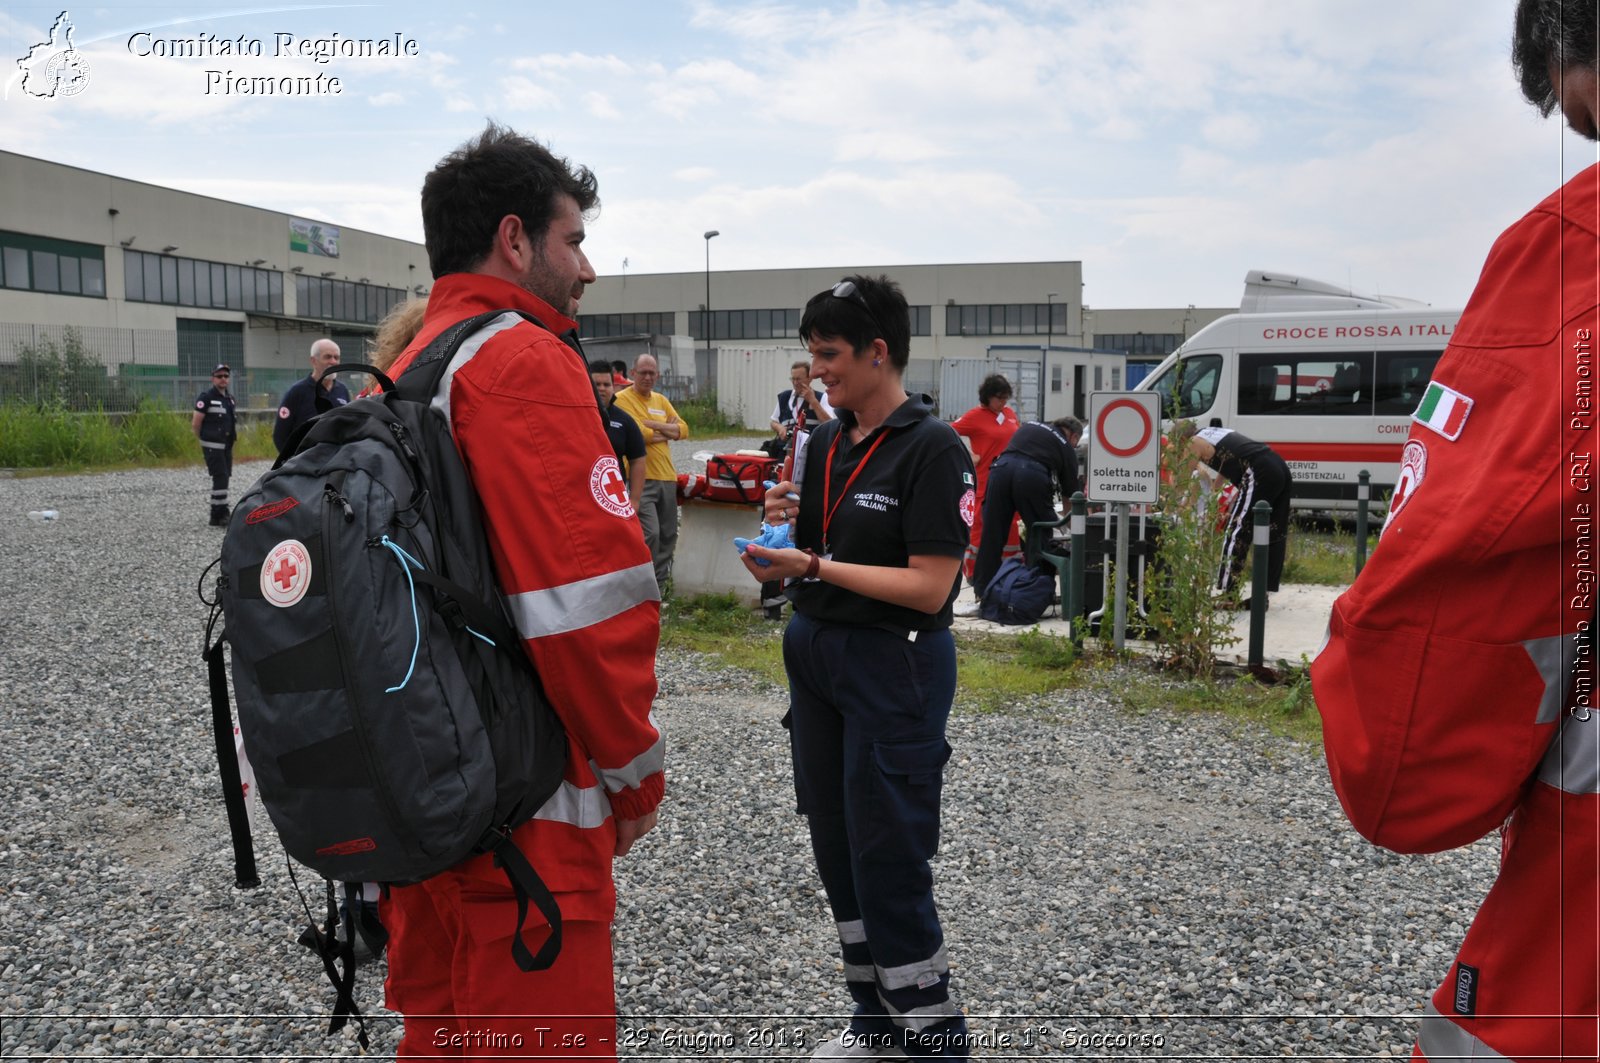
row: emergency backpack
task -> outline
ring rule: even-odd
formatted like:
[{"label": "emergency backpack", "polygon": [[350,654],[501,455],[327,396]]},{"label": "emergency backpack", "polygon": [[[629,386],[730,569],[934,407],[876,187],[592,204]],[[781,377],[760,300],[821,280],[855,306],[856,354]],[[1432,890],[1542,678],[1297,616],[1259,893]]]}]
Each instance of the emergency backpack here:
[{"label": "emergency backpack", "polygon": [[[549,968],[561,946],[561,917],[553,896],[509,836],[512,829],[530,818],[560,785],[567,757],[566,739],[498,592],[478,502],[435,393],[463,341],[506,311],[496,311],[456,324],[427,346],[395,383],[370,366],[341,364],[373,373],[383,391],[322,413],[300,429],[276,464],[239,500],[223,541],[216,589],[224,629],[207,650],[217,747],[240,887],[256,885],[252,846],[230,717],[221,643],[229,642],[240,732],[263,804],[289,857],[331,880],[405,885],[427,879],[478,853],[493,852],[519,902],[512,952],[523,971]],[[353,934],[345,934],[342,975],[331,960],[341,949],[324,943],[313,918],[310,930],[338,996],[330,1033],[358,1014],[351,996]],[[521,934],[530,900],[549,922],[550,934],[535,956]]]},{"label": "emergency backpack", "polygon": [[979,616],[983,619],[1007,625],[1024,625],[1036,623],[1045,616],[1054,599],[1055,581],[1049,574],[1027,565],[1016,557],[1003,562],[985,589],[980,604]]}]

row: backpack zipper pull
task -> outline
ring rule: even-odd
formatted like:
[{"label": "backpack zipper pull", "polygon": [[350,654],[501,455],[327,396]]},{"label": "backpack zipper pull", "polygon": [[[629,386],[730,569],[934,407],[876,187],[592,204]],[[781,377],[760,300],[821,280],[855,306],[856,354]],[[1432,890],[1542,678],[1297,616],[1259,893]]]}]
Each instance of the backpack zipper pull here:
[{"label": "backpack zipper pull", "polygon": [[325,498],[329,501],[338,503],[342,507],[345,523],[351,523],[354,519],[353,508],[345,497],[341,495],[332,484],[325,484],[324,491]]},{"label": "backpack zipper pull", "polygon": [[408,459],[414,462],[419,460],[418,455],[409,439],[409,434],[403,423],[398,422],[390,422],[389,427],[397,442]]}]

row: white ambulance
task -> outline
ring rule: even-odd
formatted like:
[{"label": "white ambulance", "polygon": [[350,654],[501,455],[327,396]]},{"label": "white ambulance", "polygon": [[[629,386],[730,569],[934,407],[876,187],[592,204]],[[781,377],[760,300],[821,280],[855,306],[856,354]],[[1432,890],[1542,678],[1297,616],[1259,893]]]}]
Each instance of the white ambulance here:
[{"label": "white ambulance", "polygon": [[1224,426],[1269,445],[1285,459],[1295,477],[1294,506],[1313,509],[1354,509],[1360,470],[1371,473],[1371,499],[1380,510],[1394,485],[1411,417],[1460,316],[1460,310],[1438,310],[1407,298],[1361,295],[1323,282],[1254,270],[1247,275],[1240,310],[1203,327],[1136,387],[1160,393],[1164,418],[1190,418],[1202,426]]}]

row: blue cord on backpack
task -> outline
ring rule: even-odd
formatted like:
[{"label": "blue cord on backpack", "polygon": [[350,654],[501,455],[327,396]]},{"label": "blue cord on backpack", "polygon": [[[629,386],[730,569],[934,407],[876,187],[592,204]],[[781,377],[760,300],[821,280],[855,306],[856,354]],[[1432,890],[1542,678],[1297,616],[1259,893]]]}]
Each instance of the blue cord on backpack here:
[{"label": "blue cord on backpack", "polygon": [[386,694],[402,690],[408,683],[414,671],[415,663],[420,644],[420,623],[417,611],[415,585],[411,575],[411,567],[415,566],[419,570],[425,567],[386,535],[380,539],[380,544],[396,555],[406,576],[411,599],[411,607],[415,636],[415,640],[409,665],[405,676],[399,684],[386,689]]},{"label": "blue cord on backpack", "polygon": [[[417,611],[415,583],[411,575],[411,569],[425,570],[425,566],[386,535],[380,539],[380,544],[396,555],[406,576],[411,599],[411,607],[414,629],[414,644],[408,669],[405,676],[398,685],[385,689],[386,693],[396,692],[405,688],[413,674],[420,645],[420,622]],[[493,639],[467,626],[465,629],[471,634],[492,646],[496,645]]]}]

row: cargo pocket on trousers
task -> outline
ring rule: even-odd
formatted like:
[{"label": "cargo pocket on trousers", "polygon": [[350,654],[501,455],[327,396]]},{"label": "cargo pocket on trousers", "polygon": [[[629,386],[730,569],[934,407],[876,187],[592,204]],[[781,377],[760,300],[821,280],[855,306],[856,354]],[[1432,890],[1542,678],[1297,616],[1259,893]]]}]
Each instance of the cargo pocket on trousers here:
[{"label": "cargo pocket on trousers", "polygon": [[870,861],[927,861],[937,852],[943,768],[951,754],[951,748],[942,737],[905,741],[879,741],[872,744],[871,805],[862,811],[862,859]]}]

